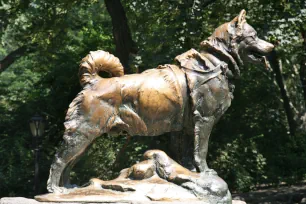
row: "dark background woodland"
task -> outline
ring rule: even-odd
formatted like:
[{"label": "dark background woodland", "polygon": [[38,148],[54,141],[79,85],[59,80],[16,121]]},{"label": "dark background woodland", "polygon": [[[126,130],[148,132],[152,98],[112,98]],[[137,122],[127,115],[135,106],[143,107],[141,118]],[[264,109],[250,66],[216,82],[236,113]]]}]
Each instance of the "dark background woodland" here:
[{"label": "dark background woodland", "polygon": [[[0,196],[33,196],[34,161],[32,136],[29,129],[28,120],[36,113],[43,115],[48,123],[43,140],[40,161],[40,186],[39,193],[45,193],[49,168],[56,150],[62,139],[64,118],[69,104],[81,89],[77,75],[79,61],[91,51],[100,49],[108,51],[118,56],[124,65],[126,73],[139,72],[158,65],[172,62],[175,56],[192,48],[198,48],[200,41],[206,39],[217,26],[234,18],[243,8],[247,10],[247,20],[258,32],[259,37],[271,42],[277,47],[270,57],[271,68],[267,70],[264,66],[248,66],[241,69],[242,77],[237,82],[232,105],[214,130],[211,138],[208,163],[228,182],[231,191],[248,191],[256,188],[260,185],[279,185],[282,181],[291,184],[301,182],[306,176],[306,135],[305,130],[306,76],[306,9],[304,0],[159,0],[152,1],[146,0],[90,0],[86,1],[74,0],[1,0],[0,11],[0,181]],[[127,144],[127,148],[119,154],[126,142],[126,137],[100,137],[74,169],[71,176],[74,184],[82,185],[92,177],[107,179],[113,178],[119,170],[140,160],[142,154],[148,149],[156,148],[169,151],[170,142],[169,137],[135,137]]]}]

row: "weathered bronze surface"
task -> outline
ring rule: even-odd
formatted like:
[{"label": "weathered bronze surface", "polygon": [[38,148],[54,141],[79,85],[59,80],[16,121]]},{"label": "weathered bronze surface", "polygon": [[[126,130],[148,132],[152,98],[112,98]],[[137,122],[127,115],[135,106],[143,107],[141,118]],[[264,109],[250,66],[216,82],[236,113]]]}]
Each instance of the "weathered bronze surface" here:
[{"label": "weathered bronze surface", "polygon": [[[273,49],[273,45],[258,38],[254,29],[246,23],[245,16],[246,12],[242,10],[238,16],[231,21],[218,27],[209,39],[202,42],[200,52],[192,49],[176,57],[174,65],[166,64],[139,74],[124,75],[122,66],[117,58],[107,52],[101,51],[90,52],[81,62],[79,76],[83,89],[72,102],[67,113],[65,125],[64,141],[57,153],[50,170],[50,174],[47,186],[49,192],[63,193],[68,190],[64,187],[69,187],[69,173],[75,162],[84,152],[89,145],[98,137],[104,134],[118,134],[123,133],[131,135],[153,136],[172,131],[182,131],[188,135],[193,142],[193,166],[204,175],[210,175],[216,173],[208,167],[206,161],[209,137],[213,127],[228,108],[233,98],[234,80],[240,76],[240,67],[244,63],[258,63],[265,62],[264,56]],[[135,178],[146,178],[151,176],[151,162],[137,167],[147,169],[144,175],[135,173]],[[113,77],[105,79],[98,75],[99,71],[109,72]],[[188,170],[184,170],[181,175],[191,176]],[[190,190],[195,192],[196,186],[191,186]],[[181,185],[166,177],[168,181]],[[60,187],[60,179],[63,183],[63,187]]]}]

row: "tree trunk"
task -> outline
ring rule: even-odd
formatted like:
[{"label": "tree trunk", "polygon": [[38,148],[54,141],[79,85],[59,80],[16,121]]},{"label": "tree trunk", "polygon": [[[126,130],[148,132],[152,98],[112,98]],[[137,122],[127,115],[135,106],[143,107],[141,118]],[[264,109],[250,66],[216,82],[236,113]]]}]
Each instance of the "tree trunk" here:
[{"label": "tree trunk", "polygon": [[280,90],[282,101],[283,99],[283,104],[287,119],[289,127],[290,134],[293,136],[295,135],[297,128],[297,123],[296,119],[297,115],[295,113],[293,105],[290,101],[289,95],[285,85],[282,73],[282,63],[280,59],[278,58],[277,53],[274,49],[269,57],[269,60],[274,73],[277,84]]},{"label": "tree trunk", "polygon": [[300,72],[299,70],[300,79],[303,91],[304,101],[305,109],[306,107],[306,30],[305,30],[302,25],[300,30],[303,40],[303,46],[304,52],[302,52],[300,64]]},{"label": "tree trunk", "polygon": [[136,53],[135,43],[132,39],[125,12],[120,0],[105,0],[106,7],[110,15],[112,20],[113,30],[113,34],[115,42],[116,48],[116,54],[120,60],[125,69],[125,73],[132,73],[132,70],[130,69],[129,62],[129,55],[132,53]]}]

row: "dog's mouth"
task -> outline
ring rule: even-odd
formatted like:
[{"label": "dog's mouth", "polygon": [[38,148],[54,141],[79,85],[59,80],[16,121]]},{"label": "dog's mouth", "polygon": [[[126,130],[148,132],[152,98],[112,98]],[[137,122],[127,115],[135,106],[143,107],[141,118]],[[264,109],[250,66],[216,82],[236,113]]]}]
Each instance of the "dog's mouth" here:
[{"label": "dog's mouth", "polygon": [[263,54],[256,50],[250,50],[248,56],[250,58],[254,61],[261,62],[265,56]]},{"label": "dog's mouth", "polygon": [[263,40],[259,39],[255,40],[257,41],[253,41],[253,43],[249,43],[247,49],[246,53],[247,57],[251,62],[256,63],[261,63],[265,64],[266,68],[269,68],[269,64],[265,56],[266,56],[273,50],[274,46],[271,44]]},{"label": "dog's mouth", "polygon": [[267,69],[269,66],[269,64],[267,58],[266,60],[266,55],[267,53],[260,52],[256,50],[250,50],[248,54],[248,56],[253,62],[260,63],[264,63]]}]

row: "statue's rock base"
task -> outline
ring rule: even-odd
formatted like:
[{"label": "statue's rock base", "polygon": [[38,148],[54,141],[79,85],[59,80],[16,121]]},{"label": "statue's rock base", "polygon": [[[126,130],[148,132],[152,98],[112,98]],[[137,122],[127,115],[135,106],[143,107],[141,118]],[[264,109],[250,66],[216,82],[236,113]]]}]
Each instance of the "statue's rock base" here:
[{"label": "statue's rock base", "polygon": [[144,155],[144,161],[136,164],[129,168],[122,170],[118,178],[109,181],[105,181],[98,179],[91,179],[89,187],[71,189],[55,188],[53,189],[58,192],[48,194],[35,196],[36,201],[47,202],[107,202],[128,202],[167,201],[183,201],[187,203],[198,201],[202,203],[219,204],[231,204],[231,195],[225,182],[212,170],[208,170],[202,173],[191,172],[174,161],[163,152],[159,150],[149,150]]},{"label": "statue's rock base", "polygon": [[122,201],[126,202],[131,201],[186,201],[196,201],[200,200],[194,195],[187,190],[181,187],[162,179],[157,176],[154,176],[149,179],[143,180],[134,180],[116,181],[117,180],[110,181],[104,181],[97,179],[91,179],[92,184],[90,186],[82,188],[74,189],[67,194],[47,194],[43,195],[35,196],[35,199],[39,201],[67,202],[77,201],[80,202],[118,202]]}]

